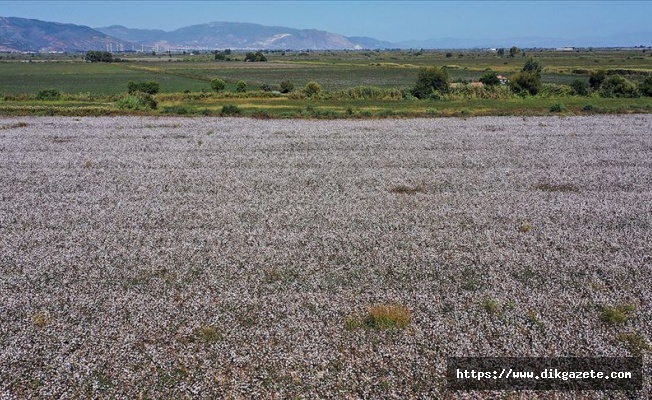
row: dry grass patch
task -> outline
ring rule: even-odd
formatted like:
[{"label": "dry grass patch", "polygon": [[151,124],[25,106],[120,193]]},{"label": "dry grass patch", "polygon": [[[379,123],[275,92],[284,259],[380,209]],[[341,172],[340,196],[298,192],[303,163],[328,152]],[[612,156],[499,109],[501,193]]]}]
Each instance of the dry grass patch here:
[{"label": "dry grass patch", "polygon": [[368,308],[367,313],[364,317],[348,316],[345,321],[345,328],[348,330],[354,330],[360,328],[364,328],[378,330],[401,330],[406,328],[410,325],[412,318],[411,313],[407,307],[402,305],[377,305]]},{"label": "dry grass patch", "polygon": [[600,320],[605,323],[609,325],[620,325],[626,323],[629,318],[630,314],[636,310],[636,307],[632,305],[622,305],[613,307],[609,306],[605,306],[601,307],[600,314]]},{"label": "dry grass patch", "polygon": [[40,312],[32,316],[32,321],[34,325],[40,328],[44,328],[46,326],[50,323],[50,319],[48,315],[44,312]]},{"label": "dry grass patch", "polygon": [[483,308],[488,314],[493,315],[498,314],[500,310],[500,304],[496,300],[489,298],[487,298],[483,301],[482,306]]},{"label": "dry grass patch", "polygon": [[519,231],[522,233],[526,233],[530,232],[533,228],[533,226],[532,224],[528,222],[524,222],[519,228]]},{"label": "dry grass patch", "polygon": [[396,194],[402,194],[413,195],[419,193],[424,193],[425,189],[420,185],[414,186],[415,187],[404,185],[398,185],[389,189],[390,192]]},{"label": "dry grass patch", "polygon": [[620,333],[617,337],[618,340],[623,343],[625,347],[629,350],[632,355],[636,356],[640,356],[643,352],[648,351],[652,351],[652,346],[649,344],[644,336],[638,333]]},{"label": "dry grass patch", "polygon": [[196,330],[196,336],[203,341],[207,343],[214,343],[222,339],[222,334],[220,330],[216,327],[212,325],[206,325],[201,327]]},{"label": "dry grass patch", "polygon": [[29,126],[29,124],[25,122],[19,122],[11,124],[7,125],[4,125],[0,126],[0,130],[21,128]]}]

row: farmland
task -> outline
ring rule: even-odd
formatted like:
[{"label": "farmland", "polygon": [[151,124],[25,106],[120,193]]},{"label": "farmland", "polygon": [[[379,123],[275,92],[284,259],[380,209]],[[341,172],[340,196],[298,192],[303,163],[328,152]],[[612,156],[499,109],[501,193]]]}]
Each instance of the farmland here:
[{"label": "farmland", "polygon": [[[573,116],[309,121],[303,120],[138,116],[90,117],[2,117],[0,123],[0,392],[3,398],[410,398],[481,397],[490,393],[446,392],[444,374],[447,356],[645,356],[645,370],[649,372],[652,324],[652,140],[650,115]],[[631,392],[548,392],[494,393],[496,398],[525,395],[529,398],[630,398]],[[650,393],[650,375],[646,373],[641,399]],[[375,319],[384,312],[397,318]]]},{"label": "farmland", "polygon": [[[599,70],[619,75],[639,84],[652,73],[652,53],[644,49],[620,50],[596,50],[584,49],[572,52],[534,49],[520,52],[516,57],[500,56],[488,51],[351,51],[329,52],[270,52],[267,62],[242,62],[244,54],[234,53],[230,58],[234,61],[215,61],[212,54],[163,54],[153,55],[123,54],[122,62],[92,64],[83,62],[83,55],[4,55],[0,60],[0,113],[6,115],[77,115],[154,114],[219,115],[224,105],[235,105],[241,108],[241,115],[281,118],[343,118],[502,115],[548,115],[553,104],[561,104],[568,114],[579,114],[588,110],[592,113],[649,113],[652,108],[652,98],[643,96],[632,98],[603,98],[597,92],[589,95],[575,96],[569,86],[575,80],[588,81],[590,73]],[[507,76],[515,75],[531,56],[543,65],[542,77],[543,89],[537,96],[518,96],[507,90],[489,93],[468,92],[464,85],[477,81],[488,70]],[[420,67],[436,66],[446,70],[451,82],[458,86],[450,94],[441,98],[417,100],[408,94],[416,79]],[[159,106],[154,110],[126,110],[118,106],[120,97],[125,95],[128,81],[157,81],[160,85],[160,92],[156,97]],[[354,88],[374,88],[402,93],[401,97],[380,95],[372,98],[349,98],[345,93]],[[319,96],[308,98],[301,96],[302,89],[310,81],[317,81],[324,91]],[[284,79],[295,85],[295,93],[274,95],[261,89],[275,90]],[[63,93],[60,98],[48,101],[36,98],[37,94],[44,89],[53,89]],[[223,93],[212,93],[210,81],[216,78],[224,79],[226,87]],[[237,81],[247,82],[247,93],[235,93]]]}]

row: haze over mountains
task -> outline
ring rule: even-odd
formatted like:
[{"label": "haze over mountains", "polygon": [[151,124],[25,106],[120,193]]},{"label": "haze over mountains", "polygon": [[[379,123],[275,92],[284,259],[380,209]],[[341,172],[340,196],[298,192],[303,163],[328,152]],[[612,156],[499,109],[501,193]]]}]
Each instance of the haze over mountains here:
[{"label": "haze over mountains", "polygon": [[584,47],[652,46],[652,32],[608,37],[590,37],[573,39],[528,37],[497,39],[480,39],[446,38],[408,41],[393,43],[366,37],[348,37],[335,33],[311,29],[298,29],[249,23],[215,22],[189,26],[170,31],[129,28],[117,25],[99,28],[13,17],[0,17],[0,51],[37,52],[70,52],[94,50],[135,51],[199,50],[229,49],[263,50],[329,50],[407,48],[448,49],[509,47],[515,45],[519,47],[563,47],[567,46]]}]

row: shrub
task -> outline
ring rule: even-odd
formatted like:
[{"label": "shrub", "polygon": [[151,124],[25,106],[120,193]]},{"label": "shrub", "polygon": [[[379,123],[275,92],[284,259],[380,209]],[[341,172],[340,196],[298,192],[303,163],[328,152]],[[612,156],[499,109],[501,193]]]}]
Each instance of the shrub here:
[{"label": "shrub", "polygon": [[550,107],[549,111],[552,112],[556,113],[560,112],[564,112],[568,110],[566,106],[562,103],[555,103]]},{"label": "shrub", "polygon": [[614,75],[606,79],[600,86],[600,96],[609,98],[610,97],[617,97],[630,98],[639,97],[639,93],[636,84],[623,77],[618,75]]},{"label": "shrub", "polygon": [[443,69],[434,66],[432,67],[420,68],[416,82],[411,94],[420,99],[426,98],[432,95],[435,91],[443,93],[448,92],[448,73]]},{"label": "shrub", "polygon": [[223,106],[221,112],[222,115],[235,115],[240,114],[241,110],[239,109],[237,105],[228,104]]},{"label": "shrub", "polygon": [[61,93],[59,90],[53,89],[45,89],[39,91],[36,97],[39,100],[57,100],[61,98]]},{"label": "shrub", "polygon": [[531,95],[535,95],[540,92],[542,87],[541,80],[542,65],[537,61],[532,58],[530,58],[525,64],[521,71],[510,80],[510,86],[514,92],[519,94],[528,93]]},{"label": "shrub", "polygon": [[479,80],[480,82],[487,86],[495,86],[500,84],[500,81],[496,73],[492,71],[487,71]]},{"label": "shrub", "polygon": [[582,111],[589,112],[593,111],[595,110],[595,106],[592,104],[588,104],[584,106],[583,105]]},{"label": "shrub", "polygon": [[575,79],[570,85],[576,95],[583,96],[585,96],[589,94],[589,84],[587,81],[580,79]]},{"label": "shrub", "polygon": [[182,106],[167,106],[163,108],[162,112],[165,114],[185,115],[189,114],[189,113],[188,109]]},{"label": "shrub", "polygon": [[314,81],[311,81],[305,86],[304,91],[305,95],[309,97],[317,96],[321,93],[322,89],[320,84]]},{"label": "shrub", "polygon": [[607,74],[605,70],[601,69],[596,71],[591,71],[589,75],[589,86],[594,90],[598,90],[600,87],[602,83],[606,78]]},{"label": "shrub", "polygon": [[145,93],[153,95],[159,92],[160,88],[160,84],[154,81],[137,82],[129,81],[127,87],[128,85],[128,93],[133,94],[139,92]]},{"label": "shrub", "polygon": [[557,84],[551,83],[542,84],[540,90],[539,95],[545,97],[569,97],[575,95],[575,93],[571,87],[567,85]]},{"label": "shrub", "polygon": [[244,61],[247,62],[263,62],[267,61],[267,59],[264,54],[260,51],[259,51],[255,53],[251,52],[246,53]]},{"label": "shrub", "polygon": [[260,88],[262,91],[267,92],[271,92],[273,90],[271,86],[269,84],[265,83],[263,83]]},{"label": "shrub", "polygon": [[136,111],[140,110],[157,109],[157,103],[155,99],[150,95],[146,93],[137,93],[135,94],[129,94],[125,96],[118,100],[117,105],[118,108],[124,110],[132,110]]},{"label": "shrub", "polygon": [[245,93],[247,90],[247,85],[245,81],[244,81],[241,80],[236,83],[236,92],[239,93]]},{"label": "shrub", "polygon": [[211,83],[211,88],[216,92],[220,92],[225,89],[226,84],[224,80],[217,78],[212,80],[211,79],[210,85]]},{"label": "shrub", "polygon": [[648,77],[640,84],[639,88],[640,92],[643,96],[652,97],[652,76],[649,77]]},{"label": "shrub", "polygon": [[84,57],[85,61],[92,62],[92,63],[97,62],[113,62],[114,60],[112,53],[105,51],[88,51]]},{"label": "shrub", "polygon": [[279,85],[281,94],[282,93],[289,93],[293,91],[294,89],[294,85],[291,81],[287,80],[283,80]]},{"label": "shrub", "polygon": [[541,79],[539,75],[531,72],[521,71],[511,78],[509,85],[513,92],[519,94],[525,94],[536,95],[540,91],[542,86]]},{"label": "shrub", "polygon": [[540,62],[539,62],[533,59],[535,58],[530,57],[523,66],[522,71],[534,73],[538,74],[540,76],[542,72],[543,68]]}]

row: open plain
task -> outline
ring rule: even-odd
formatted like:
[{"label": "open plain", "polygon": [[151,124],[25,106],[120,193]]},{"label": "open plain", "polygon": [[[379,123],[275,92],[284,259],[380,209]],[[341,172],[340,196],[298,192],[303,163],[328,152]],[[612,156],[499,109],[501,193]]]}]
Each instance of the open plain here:
[{"label": "open plain", "polygon": [[[80,118],[46,117],[0,118],[0,398],[482,398],[486,393],[446,392],[444,373],[448,356],[645,356],[645,384],[640,399],[650,394],[650,348],[652,315],[652,116],[648,115],[574,117],[496,117],[394,120],[259,120],[240,118],[119,117]],[[365,322],[371,306],[395,305],[409,310],[406,328],[381,329]],[[495,398],[631,398],[629,393],[498,392]]]}]

